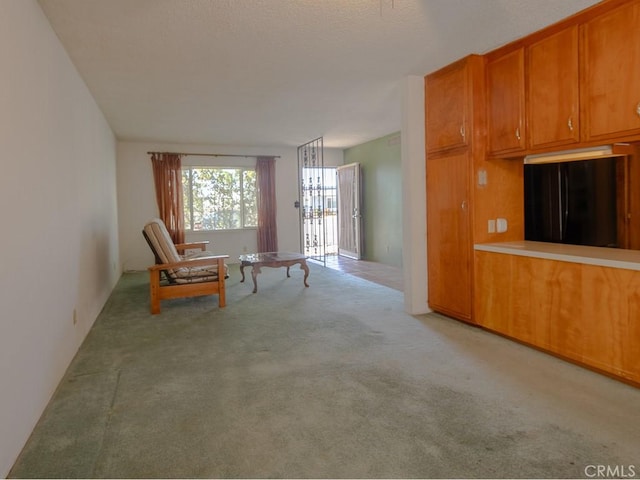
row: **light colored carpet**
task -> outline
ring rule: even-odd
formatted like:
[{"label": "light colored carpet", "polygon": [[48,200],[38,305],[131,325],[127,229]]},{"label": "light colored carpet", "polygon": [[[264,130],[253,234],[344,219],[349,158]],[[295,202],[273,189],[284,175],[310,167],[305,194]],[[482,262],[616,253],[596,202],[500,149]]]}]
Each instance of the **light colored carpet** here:
[{"label": "light colored carpet", "polygon": [[495,335],[436,314],[413,317],[403,313],[402,293],[340,272],[311,265],[310,288],[302,287],[302,272],[294,267],[288,280],[283,269],[263,269],[257,294],[252,294],[251,279],[241,285],[237,266],[232,266],[227,308],[219,310],[215,296],[167,301],[158,317],[148,314],[147,274],[124,274],[11,472],[11,477],[125,478],[363,478],[581,478],[589,465],[635,465],[640,472],[640,391]]}]

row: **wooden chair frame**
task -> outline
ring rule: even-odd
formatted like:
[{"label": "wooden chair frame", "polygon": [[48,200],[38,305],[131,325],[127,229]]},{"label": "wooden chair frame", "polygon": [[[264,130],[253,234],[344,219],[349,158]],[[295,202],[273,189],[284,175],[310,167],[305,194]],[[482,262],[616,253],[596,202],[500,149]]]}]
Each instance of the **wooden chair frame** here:
[{"label": "wooden chair frame", "polygon": [[[230,257],[227,255],[213,255],[209,256],[202,256],[171,263],[159,263],[148,268],[150,275],[150,308],[152,314],[159,314],[161,310],[161,300],[177,298],[182,298],[207,295],[218,295],[218,304],[220,308],[226,307],[225,260]],[[161,272],[181,268],[193,268],[195,267],[217,267],[218,275],[216,280],[196,281],[189,283],[161,283]],[[205,252],[207,242],[175,244],[176,249],[183,252],[192,249],[198,249]],[[151,248],[158,263],[160,260],[159,256],[143,230],[143,234]],[[170,279],[169,275],[165,276]]]}]

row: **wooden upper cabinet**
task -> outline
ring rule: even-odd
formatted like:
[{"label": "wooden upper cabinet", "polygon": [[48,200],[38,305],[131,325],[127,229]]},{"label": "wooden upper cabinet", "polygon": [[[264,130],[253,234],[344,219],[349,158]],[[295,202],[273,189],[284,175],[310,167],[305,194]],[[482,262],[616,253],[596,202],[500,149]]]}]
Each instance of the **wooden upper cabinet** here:
[{"label": "wooden upper cabinet", "polygon": [[529,117],[528,131],[529,145],[532,149],[572,144],[580,141],[579,94],[579,73],[578,26],[576,25],[545,38],[529,46],[527,51],[528,93],[527,109]]},{"label": "wooden upper cabinet", "polygon": [[615,9],[582,24],[582,63],[583,71],[581,101],[583,123],[586,122],[584,141],[606,140],[612,138],[640,136],[640,1],[630,1]]},{"label": "wooden upper cabinet", "polygon": [[467,131],[469,127],[468,114],[468,107],[470,100],[470,90],[467,79],[467,59],[463,59],[425,77],[425,94],[426,144],[427,152],[434,152],[468,145]]},{"label": "wooden upper cabinet", "polygon": [[524,150],[526,133],[525,128],[525,56],[524,47],[494,59],[489,60],[487,64],[487,86],[489,151],[491,155],[498,155],[516,153]]}]

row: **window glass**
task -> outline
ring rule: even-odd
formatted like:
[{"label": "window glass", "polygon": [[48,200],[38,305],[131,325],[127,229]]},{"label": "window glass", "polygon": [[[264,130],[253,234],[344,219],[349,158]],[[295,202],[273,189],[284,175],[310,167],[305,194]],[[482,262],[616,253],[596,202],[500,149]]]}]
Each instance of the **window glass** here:
[{"label": "window glass", "polygon": [[257,221],[255,170],[246,168],[218,167],[184,167],[182,172],[183,178],[184,212],[185,228],[192,231],[229,230],[256,227]]}]

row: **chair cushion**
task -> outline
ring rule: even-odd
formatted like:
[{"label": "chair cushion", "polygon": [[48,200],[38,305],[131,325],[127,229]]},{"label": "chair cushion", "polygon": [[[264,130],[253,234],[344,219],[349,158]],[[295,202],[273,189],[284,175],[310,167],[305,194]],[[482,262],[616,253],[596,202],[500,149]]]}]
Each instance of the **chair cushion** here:
[{"label": "chair cushion", "polygon": [[158,218],[153,218],[144,226],[144,230],[149,240],[152,244],[162,263],[173,263],[181,261],[182,257],[178,253],[163,221]]},{"label": "chair cushion", "polygon": [[217,266],[209,267],[211,266],[200,266],[196,267],[186,267],[173,270],[174,278],[176,283],[193,283],[213,281],[218,280],[218,270]]},{"label": "chair cushion", "polygon": [[[163,263],[171,263],[178,262],[189,259],[211,256],[211,252],[205,251],[196,252],[186,255],[179,255],[163,221],[158,218],[153,218],[144,226],[144,230],[155,251],[158,255]],[[218,279],[218,270],[217,266],[200,266],[196,267],[184,267],[165,271],[172,282],[179,283],[192,283],[214,281]],[[228,268],[225,264],[225,278],[228,278]]]}]

